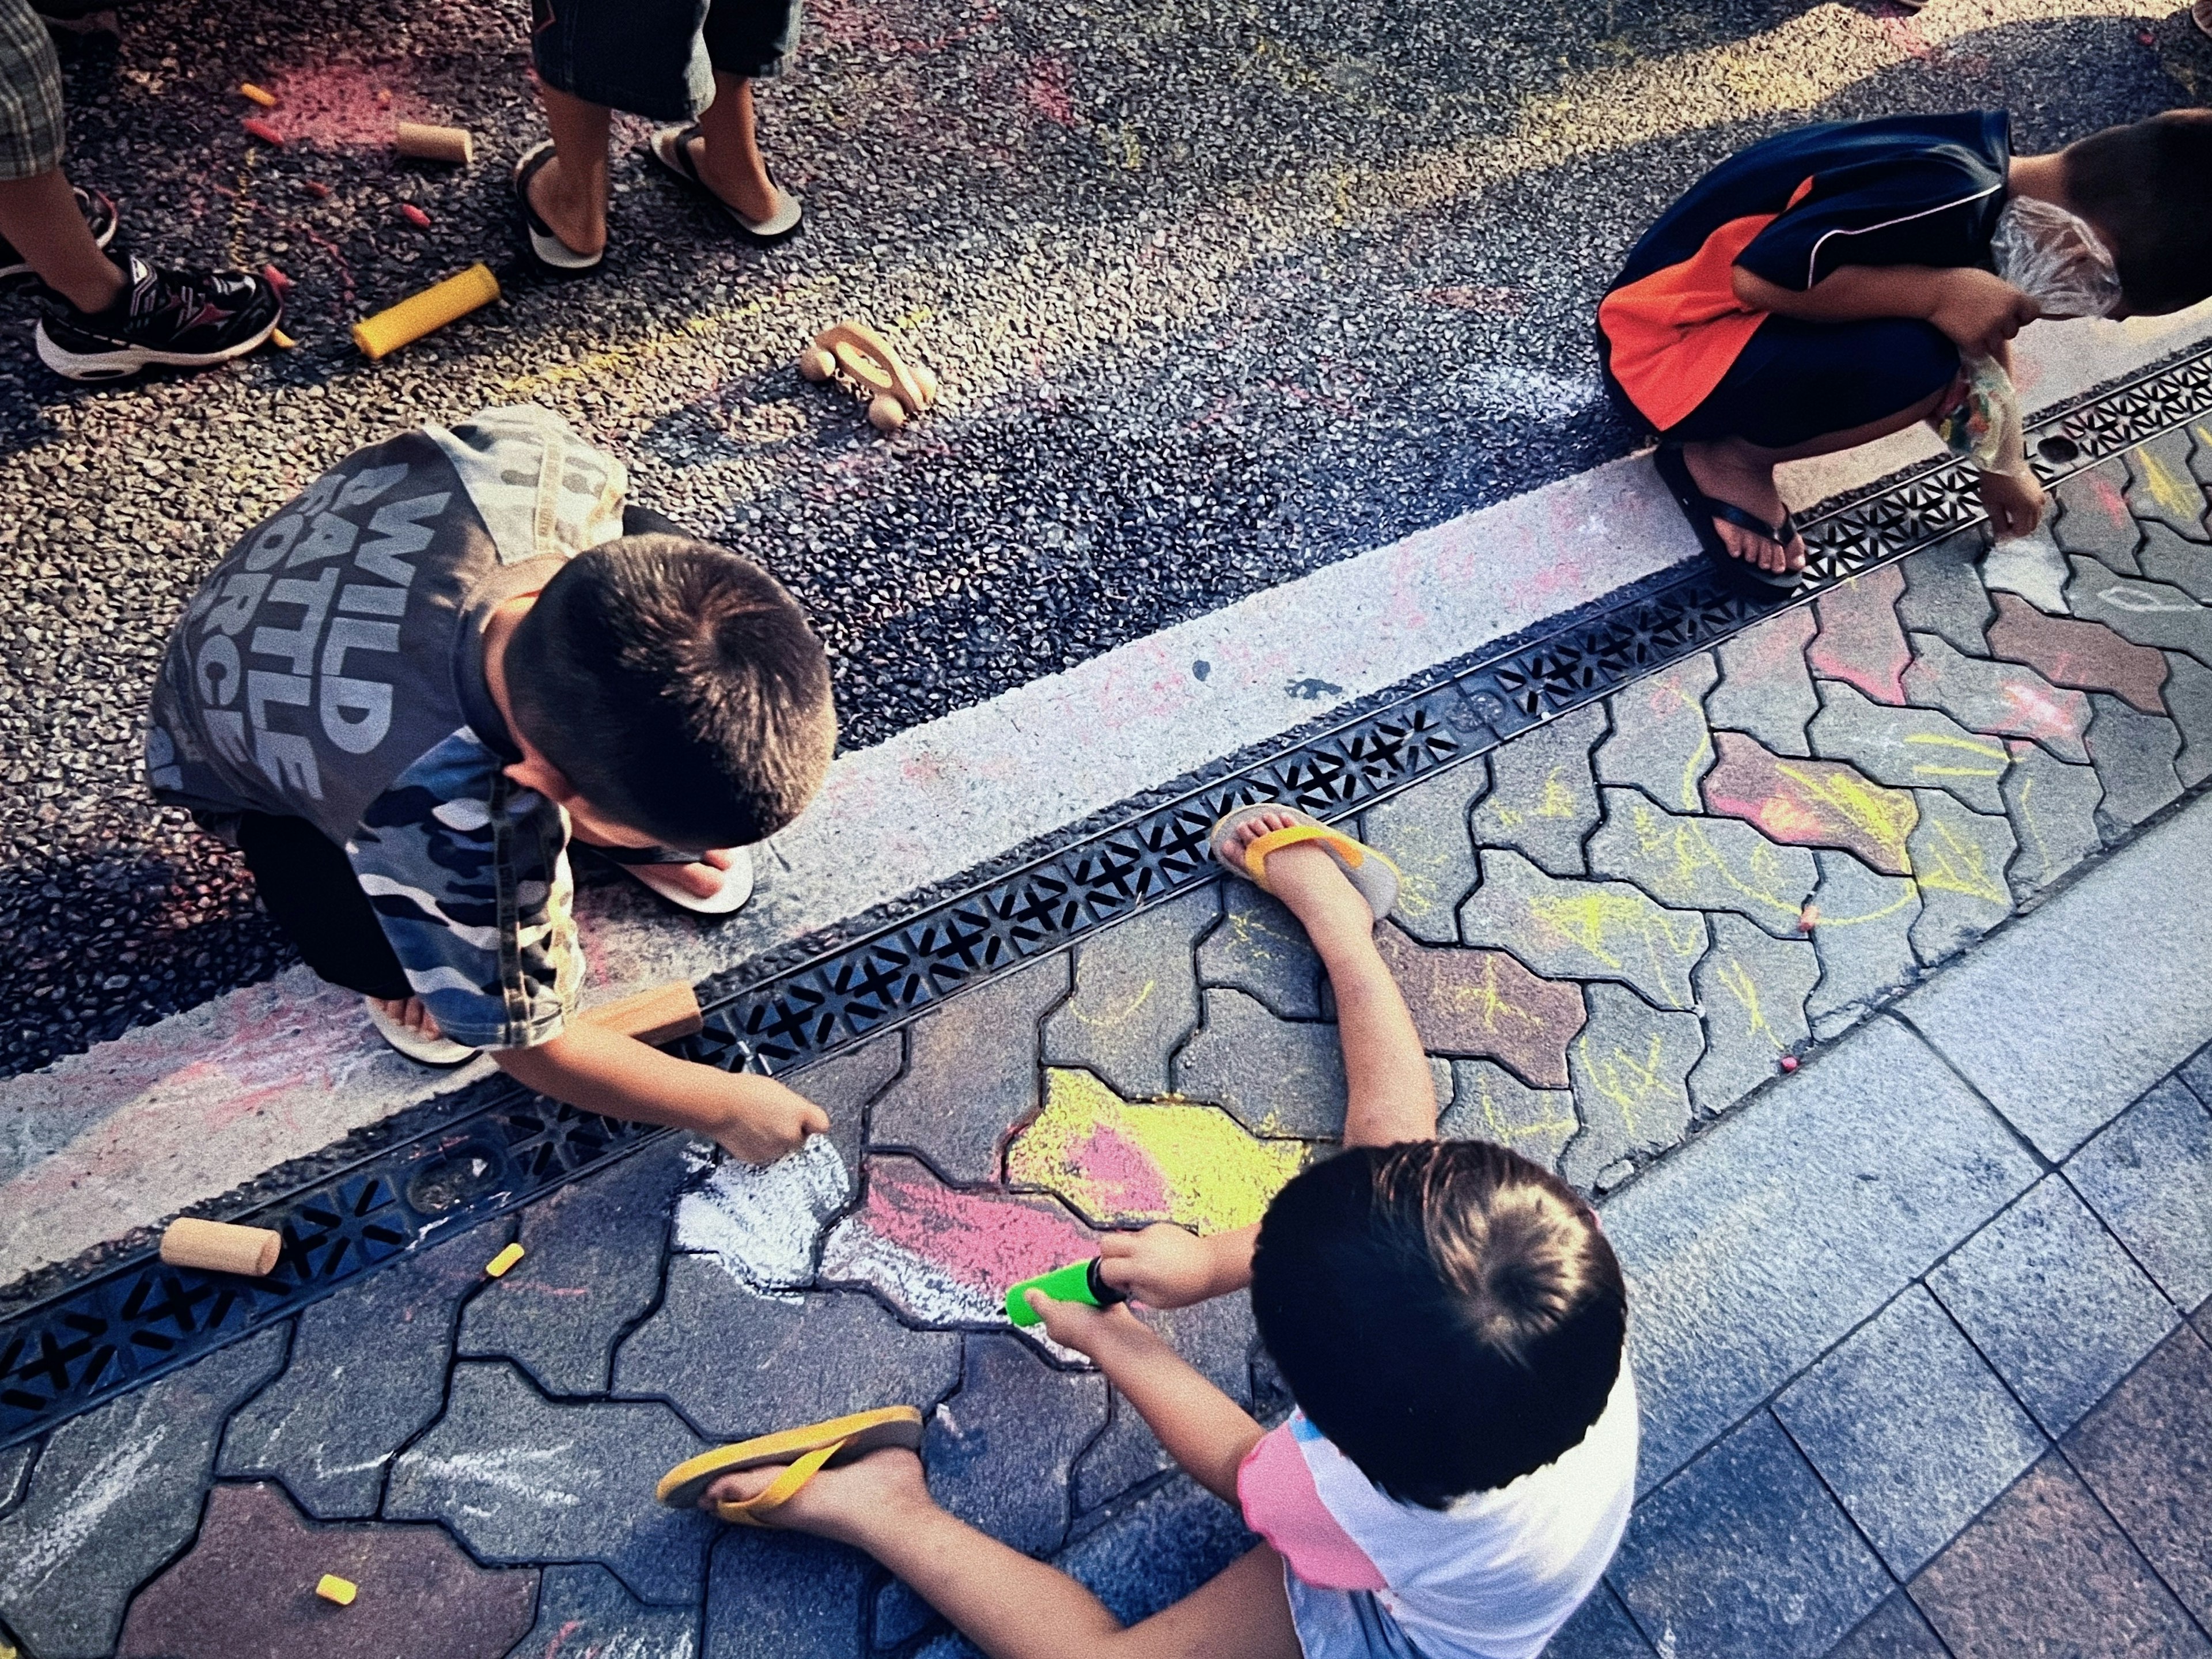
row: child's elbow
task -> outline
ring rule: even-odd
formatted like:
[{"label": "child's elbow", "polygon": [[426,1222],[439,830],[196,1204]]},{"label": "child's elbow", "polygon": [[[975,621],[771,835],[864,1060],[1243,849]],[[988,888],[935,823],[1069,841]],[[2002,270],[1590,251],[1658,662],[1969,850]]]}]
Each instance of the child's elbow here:
[{"label": "child's elbow", "polygon": [[1731,285],[1734,295],[1740,302],[1752,309],[1767,311],[1775,309],[1771,302],[1777,292],[1776,286],[1741,265],[1731,266]]}]

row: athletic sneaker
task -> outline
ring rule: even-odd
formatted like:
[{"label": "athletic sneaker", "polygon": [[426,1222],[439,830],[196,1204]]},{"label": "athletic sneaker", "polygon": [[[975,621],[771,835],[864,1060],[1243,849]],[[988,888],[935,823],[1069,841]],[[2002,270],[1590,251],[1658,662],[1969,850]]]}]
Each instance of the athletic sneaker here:
[{"label": "athletic sneaker", "polygon": [[127,261],[125,292],[106,312],[86,314],[51,292],[41,295],[44,315],[36,330],[40,357],[58,374],[76,380],[100,380],[125,377],[152,363],[193,368],[211,366],[247,353],[265,342],[282,318],[282,297],[264,276],[243,272],[190,273],[159,270],[135,255]]},{"label": "athletic sneaker", "polygon": [[[118,217],[114,204],[104,195],[77,187],[72,192],[98,246],[105,250],[116,234]],[[10,283],[33,275],[29,263],[3,238],[0,238],[0,283]]]}]

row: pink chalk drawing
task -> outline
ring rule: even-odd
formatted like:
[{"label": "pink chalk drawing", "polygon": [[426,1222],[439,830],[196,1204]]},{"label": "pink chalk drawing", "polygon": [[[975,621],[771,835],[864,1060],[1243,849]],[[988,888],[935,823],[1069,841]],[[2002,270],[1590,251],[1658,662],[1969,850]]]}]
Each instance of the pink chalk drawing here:
[{"label": "pink chalk drawing", "polygon": [[394,63],[370,68],[345,64],[288,71],[272,77],[271,88],[280,100],[268,118],[289,142],[307,142],[325,148],[389,146],[397,120],[437,120],[441,115],[416,100],[404,85],[409,72],[404,64]]},{"label": "pink chalk drawing", "polygon": [[1815,675],[1847,682],[1875,702],[1901,707],[1906,701],[1902,676],[1912,659],[1894,607],[1905,587],[1902,568],[1891,564],[1861,574],[1816,600],[1820,631],[1805,655]]},{"label": "pink chalk drawing", "polygon": [[1066,63],[1051,56],[1035,58],[1022,95],[1027,106],[1053,123],[1071,129],[1077,125]]}]

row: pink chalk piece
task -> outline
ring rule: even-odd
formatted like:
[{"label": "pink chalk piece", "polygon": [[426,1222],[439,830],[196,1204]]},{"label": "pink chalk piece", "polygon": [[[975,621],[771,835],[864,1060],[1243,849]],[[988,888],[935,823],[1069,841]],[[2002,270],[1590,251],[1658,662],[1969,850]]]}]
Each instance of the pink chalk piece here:
[{"label": "pink chalk piece", "polygon": [[1907,702],[1901,678],[1912,657],[1894,606],[1905,590],[1902,567],[1892,563],[1862,574],[1815,600],[1820,630],[1805,654],[1814,675],[1849,683],[1873,701],[1899,707]]},{"label": "pink chalk piece", "polygon": [[241,120],[241,126],[247,134],[264,143],[276,147],[283,147],[285,142],[282,134],[268,123],[254,118],[246,118]]},{"label": "pink chalk piece", "polygon": [[293,286],[292,280],[271,262],[264,265],[262,273],[280,295],[288,294]]},{"label": "pink chalk piece", "polygon": [[1005,1285],[1094,1252],[1093,1235],[1056,1203],[997,1191],[963,1191],[946,1188],[925,1174],[909,1175],[871,1160],[867,1202],[860,1219],[885,1242],[921,1258],[963,1285],[984,1291],[1002,1292]]},{"label": "pink chalk piece", "polygon": [[302,187],[307,193],[318,199],[327,198],[331,193],[329,186],[318,181],[313,179],[302,181]]},{"label": "pink chalk piece", "polygon": [[399,212],[410,222],[418,228],[428,228],[432,222],[429,216],[421,209],[412,204],[399,204]]},{"label": "pink chalk piece", "polygon": [[1800,1061],[1796,1056],[1786,1054],[1781,1056],[1779,1063],[1781,1070],[1784,1073],[1794,1073],[1799,1068]]}]

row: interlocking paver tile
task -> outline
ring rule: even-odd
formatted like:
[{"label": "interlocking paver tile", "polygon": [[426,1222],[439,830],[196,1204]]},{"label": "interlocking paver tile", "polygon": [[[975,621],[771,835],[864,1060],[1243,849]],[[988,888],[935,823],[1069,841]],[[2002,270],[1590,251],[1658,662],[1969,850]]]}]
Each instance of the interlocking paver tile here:
[{"label": "interlocking paver tile", "polygon": [[1536,973],[1547,979],[1615,979],[1631,984],[1659,1006],[1681,1010],[1694,1006],[1690,972],[1708,946],[1707,926],[1702,915],[1666,909],[1638,888],[1622,882],[1588,882],[1551,878],[1515,853],[1486,848],[1481,856],[1483,883],[1461,909],[1462,933],[1470,945],[1509,951]]},{"label": "interlocking paver tile", "polygon": [[1816,1659],[1862,1620],[1892,1589],[1888,1576],[1771,1416],[1761,1412],[1639,1504],[1607,1577],[1661,1653],[1695,1654],[1701,1659]]},{"label": "interlocking paver tile", "polygon": [[1473,809],[1472,828],[1474,844],[1514,848],[1553,875],[1583,874],[1582,842],[1598,820],[1598,795],[1591,769],[1591,748],[1607,735],[1604,706],[1595,702],[1569,713],[1493,750],[1489,757],[1491,787]]},{"label": "interlocking paver tile", "polygon": [[1909,863],[1905,845],[1917,816],[1917,807],[1911,793],[1878,785],[1849,763],[1774,755],[1747,735],[1724,732],[1716,736],[1721,760],[1704,781],[1707,806],[1715,814],[1745,819],[1776,842],[1841,848],[1854,852],[1875,869],[1895,876],[1908,873]]},{"label": "interlocking paver tile", "polygon": [[1785,1389],[1773,1404],[1777,1415],[1842,1504],[1899,1577],[1909,1577],[2048,1449],[2047,1439],[1924,1288],[1915,1285]]},{"label": "interlocking paver tile", "polygon": [[1624,1158],[1665,1149],[1681,1139],[1692,1113],[1685,1079],[1704,1052],[1702,1024],[1694,1014],[1656,1012],[1625,988],[1602,983],[1589,986],[1589,1022],[1570,1051],[1575,1097],[1586,1126],[1560,1157],[1560,1173],[1584,1191],[1596,1187],[1600,1175]]},{"label": "interlocking paver tile", "polygon": [[1899,617],[1905,630],[1938,634],[1966,655],[1985,655],[1990,648],[1984,632],[1993,613],[1991,597],[1978,569],[1984,554],[1983,532],[1978,528],[1963,532],[1916,553],[1901,562],[1905,587],[1896,605]]},{"label": "interlocking paver tile", "polygon": [[878,1652],[904,1644],[939,1622],[939,1615],[921,1596],[899,1579],[889,1578],[880,1585],[874,1598],[871,1633],[871,1648]]},{"label": "interlocking paver tile", "polygon": [[34,1439],[0,1450],[0,1516],[15,1508],[27,1487],[28,1476],[37,1453],[39,1443]]},{"label": "interlocking paver tile", "polygon": [[[1250,1361],[1257,1337],[1248,1295],[1215,1297],[1182,1309],[1148,1310],[1144,1316],[1182,1356],[1231,1397],[1249,1407],[1252,1394]],[[1136,1408],[1125,1397],[1114,1397],[1109,1426],[1078,1456],[1072,1489],[1076,1513],[1090,1511],[1174,1464]]]},{"label": "interlocking paver tile", "polygon": [[2130,641],[2186,653],[2212,667],[2212,611],[2172,585],[2122,576],[2094,560],[2075,555],[2069,559],[2071,574],[2066,590],[2068,609],[2077,617],[2104,623]]},{"label": "interlocking paver tile", "polygon": [[1075,1459],[1106,1425],[1108,1385],[1103,1375],[1054,1370],[1027,1345],[1010,1336],[972,1334],[966,1338],[962,1385],[930,1415],[922,1453],[932,1494],[946,1510],[1017,1549],[1038,1556],[1060,1547],[1070,1517],[1070,1483]]},{"label": "interlocking paver tile", "polygon": [[2118,698],[2100,693],[2090,696],[2095,712],[2085,741],[2105,792],[2100,811],[2118,833],[2131,829],[2179,798],[2182,788],[2174,763],[2182,744],[2178,727],[2164,718],[2140,714]]},{"label": "interlocking paver tile", "polygon": [[[483,1266],[513,1236],[516,1223],[510,1218],[485,1224],[445,1244],[385,1267],[302,1310],[298,1316],[286,1371],[230,1418],[216,1467],[222,1475],[280,1478],[309,1515],[327,1520],[374,1516],[386,1468],[393,1455],[440,1413],[459,1304],[487,1285]],[[657,1277],[657,1242],[645,1267]]]},{"label": "interlocking paver tile", "polygon": [[1378,946],[1405,996],[1425,1049],[1431,1054],[1498,1060],[1536,1087],[1562,1087],[1567,1083],[1566,1049],[1585,1019],[1581,988],[1572,981],[1542,979],[1504,951],[1416,945],[1387,923],[1376,933]]},{"label": "interlocking paver tile", "polygon": [[2045,744],[2063,758],[2079,761],[2087,758],[2082,738],[2089,720],[2089,705],[2083,693],[2054,686],[2033,670],[2018,665],[1963,656],[1937,635],[1915,635],[1916,653],[1903,678],[1908,700],[1915,705],[1941,709],[1967,729],[1987,735],[2026,738]]},{"label": "interlocking paver tile", "polygon": [[1952,1659],[1929,1625],[1905,1592],[1893,1593],[1844,1641],[1830,1650],[1827,1659]]},{"label": "interlocking paver tile", "polygon": [[2060,484],[2056,490],[2057,510],[2051,528],[2057,545],[2067,552],[2084,554],[2103,560],[2117,570],[2135,571],[2134,555],[2142,538],[2142,527],[2130,511],[2126,498],[2129,480],[2125,464],[2115,457]]},{"label": "interlocking paver tile", "polygon": [[2172,1078],[2157,1085],[2086,1145],[2064,1165],[2066,1177],[2155,1282],[2185,1311],[2212,1297],[2212,1115],[2181,1079]]},{"label": "interlocking paver tile", "polygon": [[2212,1109],[2212,1046],[2199,1051],[2183,1063],[2177,1070],[2178,1077],[2193,1091],[2209,1109]]},{"label": "interlocking paver tile", "polygon": [[1988,630],[1989,648],[2000,658],[2033,667],[2054,684],[2084,690],[2106,690],[2124,697],[2133,707],[2149,714],[2166,712],[2160,690],[2168,676],[2166,658],[2154,648],[2133,644],[2100,623],[2046,615],[2012,593],[1999,593],[1995,600],[1999,620]]},{"label": "interlocking paver tile", "polygon": [[2011,757],[2004,739],[1970,732],[1937,710],[1876,704],[1842,681],[1821,682],[1822,708],[1809,727],[1814,750],[1824,758],[1849,762],[1878,782],[1899,788],[1930,787],[1949,790],[1978,811],[2002,811],[2001,782]]},{"label": "interlocking paver tile", "polygon": [[2177,1312],[2060,1176],[2047,1177],[1964,1245],[1928,1278],[1929,1287],[2048,1433],[2062,1435],[2176,1325]]},{"label": "interlocking paver tile", "polygon": [[757,1291],[775,1292],[803,1287],[813,1279],[817,1243],[823,1227],[850,1206],[854,1180],[829,1136],[816,1136],[799,1152],[763,1167],[729,1158],[696,1157],[693,1182],[676,1203],[672,1239],[677,1250],[713,1253],[730,1273]]},{"label": "interlocking paver tile", "polygon": [[878,1154],[867,1161],[866,1203],[838,1224],[823,1244],[821,1273],[823,1281],[872,1287],[910,1319],[927,1324],[1006,1323],[1003,1298],[1007,1285],[1064,1263],[1097,1254],[1093,1234],[1063,1206],[1048,1197],[948,1188],[925,1167],[908,1158]]},{"label": "interlocking paver tile", "polygon": [[1604,793],[1606,818],[1588,848],[1591,872],[1597,878],[1628,881],[1670,908],[1739,912],[1778,936],[1795,932],[1802,908],[1818,882],[1818,867],[1808,851],[1778,846],[1750,825],[1737,820],[1669,813],[1638,791],[1608,787]]},{"label": "interlocking paver tile", "polygon": [[2208,539],[2205,526],[2206,491],[2191,471],[2191,437],[2185,428],[2165,433],[2122,456],[2130,478],[2125,501],[2136,519],[2165,523],[2178,533],[2201,543]]},{"label": "interlocking paver tile", "polygon": [[2212,556],[2203,543],[2185,539],[2164,525],[2155,522],[2144,524],[2145,540],[2136,558],[2140,573],[2149,579],[2179,586],[2201,602],[2212,601]]},{"label": "interlocking paver tile", "polygon": [[1218,913],[1218,886],[1210,884],[1090,936],[1075,950],[1073,994],[1046,1018],[1042,1030],[1042,1058],[1049,1066],[1085,1066],[1132,1097],[1164,1093],[1169,1088],[1170,1056],[1197,1025],[1199,1006],[1191,956],[1197,937],[1213,923]]},{"label": "interlocking paver tile", "polygon": [[1863,572],[1817,599],[1814,607],[1820,623],[1816,635],[1807,651],[1808,665],[1817,677],[1846,681],[1875,701],[1900,704],[1907,700],[1900,678],[1912,655],[1895,609],[1905,586],[1903,571],[1893,564]]},{"label": "interlocking paver tile", "polygon": [[2068,1461],[2200,1626],[2212,1621],[2212,1347],[2193,1329],[2185,1326],[2168,1338],[2069,1435],[2063,1443]]},{"label": "interlocking paver tile", "polygon": [[2193,787],[2212,775],[2212,669],[2191,658],[2177,653],[2167,653],[2170,675],[2164,694],[2171,714],[2183,736],[2185,745],[2175,762],[2175,769],[2185,787]]},{"label": "interlocking paver tile", "polygon": [[1360,836],[1393,861],[1400,872],[1400,885],[1392,919],[1414,936],[1433,944],[1456,940],[1456,908],[1475,882],[1478,874],[1469,824],[1470,803],[1486,788],[1482,763],[1452,766],[1364,811]]},{"label": "interlocking paver tile", "polygon": [[2017,1483],[1911,1583],[1909,1591],[1955,1659],[2021,1659],[2021,1656],[2095,1655],[2097,1659],[2189,1659],[2212,1652],[2209,1643],[2058,1455],[2053,1452]]},{"label": "interlocking paver tile", "polygon": [[111,1650],[132,1591],[192,1536],[222,1422],[233,1407],[283,1364],[286,1332],[278,1327],[255,1334],[59,1425],[49,1434],[21,1505],[0,1521],[0,1613],[35,1659],[101,1659]]},{"label": "interlocking paver tile", "polygon": [[[714,1540],[703,1622],[702,1659],[859,1659],[862,1650],[860,1593],[867,1569],[866,1557],[845,1547],[796,1533],[726,1525]],[[563,1650],[556,1659],[596,1659]],[[629,1659],[628,1654],[609,1654],[606,1659]]]},{"label": "interlocking paver tile", "polygon": [[1814,900],[1818,916],[1812,937],[1821,964],[1821,977],[1807,1000],[1807,1012],[1815,1036],[1826,1041],[1860,1018],[1873,1003],[1905,981],[1918,968],[1910,934],[1923,908],[1918,887],[1911,878],[1878,875],[1849,854],[1822,849],[1815,854],[1823,878]]},{"label": "interlocking paver tile", "polygon": [[1698,811],[1698,782],[1713,763],[1714,751],[1702,702],[1718,680],[1718,665],[1711,653],[1703,653],[1633,683],[1609,699],[1613,729],[1595,753],[1597,777],[1604,783],[1641,788],[1661,804],[1683,811]]},{"label": "interlocking paver tile", "polygon": [[[118,1659],[287,1659],[309,1652],[322,1659],[503,1659],[531,1628],[539,1575],[535,1570],[481,1568],[441,1528],[368,1523],[310,1525],[274,1483],[216,1486],[192,1547],[134,1598],[118,1650]],[[341,1618],[314,1595],[314,1586],[324,1574],[334,1574],[360,1585],[362,1594]]]},{"label": "interlocking paver tile", "polygon": [[2002,795],[2020,848],[2008,874],[2013,890],[2022,900],[2042,890],[2102,845],[2095,812],[2102,799],[2102,787],[2093,768],[2063,763],[2039,745],[2016,739],[2011,741],[2014,763],[2004,776]]},{"label": "interlocking paver tile", "polygon": [[1734,915],[1713,916],[1714,948],[1698,967],[1693,981],[1707,1030],[1705,1052],[1688,1077],[1689,1095],[1699,1113],[1721,1111],[1776,1074],[1781,1055],[1798,1050],[1811,1041],[1805,1003],[1822,969],[1810,941],[1778,939]]},{"label": "interlocking paver tile", "polygon": [[678,1255],[669,1261],[666,1291],[660,1307],[621,1344],[614,1368],[614,1390],[621,1395],[656,1395],[670,1401],[704,1436],[726,1442],[887,1404],[908,1403],[926,1410],[957,1386],[959,1372],[959,1339],[951,1334],[909,1331],[872,1297],[858,1291],[811,1292],[795,1297],[763,1297],[736,1281],[712,1255]]},{"label": "interlocking paver tile", "polygon": [[2016,594],[2047,615],[2065,613],[2064,587],[2070,574],[2067,560],[2047,523],[2031,534],[1998,543],[1984,555],[1978,569],[1981,580],[1992,595],[2002,591]]},{"label": "interlocking paver tile", "polygon": [[2012,898],[2006,875],[2018,843],[2006,817],[1972,811],[1946,792],[1924,789],[1916,792],[1922,810],[1907,846],[1922,903],[1921,915],[1909,930],[1911,942],[1923,963],[1933,965],[1992,928],[2012,914]]},{"label": "interlocking paver tile", "polygon": [[1812,608],[1800,605],[1786,609],[1723,642],[1717,652],[1723,676],[1705,698],[1705,713],[1711,728],[1746,732],[1778,753],[1809,756],[1804,726],[1818,708],[1818,697],[1803,656],[1817,627]]},{"label": "interlocking paver tile", "polygon": [[983,1182],[997,1176],[1000,1142],[1011,1129],[1038,1109],[1038,1024],[1071,989],[1071,963],[1061,954],[1030,963],[966,993],[918,1020],[907,1032],[908,1061],[904,1073],[877,1099],[869,1115],[870,1145],[912,1151],[926,1158],[950,1180]]},{"label": "interlocking paver tile", "polygon": [[1454,1100],[1439,1119],[1438,1137],[1488,1139],[1505,1146],[1556,1172],[1559,1154],[1581,1126],[1571,1090],[1534,1090],[1493,1061],[1462,1060],[1453,1061]]},{"label": "interlocking paver tile", "polygon": [[899,1073],[905,1061],[904,1038],[900,1032],[888,1032],[871,1038],[854,1048],[787,1076],[786,1082],[823,1109],[832,1122],[827,1139],[834,1144],[848,1170],[859,1167],[868,1110]]},{"label": "interlocking paver tile", "polygon": [[1085,1217],[1104,1226],[1149,1221],[1175,1221],[1205,1232],[1231,1231],[1256,1223],[1276,1191],[1303,1166],[1309,1150],[1302,1141],[1256,1139],[1219,1107],[1180,1100],[1127,1101],[1088,1072],[1054,1068],[1047,1073],[1046,1104],[1039,1116],[1018,1132],[1008,1148],[1008,1183],[1050,1190]]},{"label": "interlocking paver tile", "polygon": [[457,1352],[469,1357],[505,1356],[522,1364],[547,1391],[557,1394],[591,1394],[605,1390],[613,1344],[625,1328],[644,1313],[659,1288],[661,1261],[678,1188],[685,1181],[690,1163],[684,1139],[672,1135],[582,1181],[570,1183],[525,1210],[518,1240],[526,1252],[521,1261],[477,1296],[463,1312]]},{"label": "interlocking paver tile", "polygon": [[509,1659],[695,1659],[698,1620],[696,1609],[650,1607],[638,1601],[604,1567],[586,1565],[548,1566],[541,1570],[537,1618],[527,1635],[514,1649]]},{"label": "interlocking paver tile", "polygon": [[[1235,990],[1207,989],[1204,994],[1205,1016],[1200,1030],[1176,1059],[1175,1080],[1177,1092],[1196,1100],[1218,1103],[1255,1133],[1333,1140],[1341,1131],[1346,1100],[1346,1083],[1340,1039],[1334,1024],[1277,1019],[1261,1004]],[[1430,1062],[1440,1109],[1449,1099],[1451,1087],[1448,1061],[1432,1057]]]},{"label": "interlocking paver tile", "polygon": [[1601,1582],[1544,1650],[1544,1659],[1654,1659],[1654,1653],[1607,1584]]},{"label": "interlocking paver tile", "polygon": [[1605,1202],[1603,1221],[1631,1284],[1631,1342],[1644,1417],[1641,1481],[1655,1486],[1872,1314],[2035,1178],[2036,1167],[2005,1127],[1917,1037],[1884,1018],[1779,1081],[1753,1110],[1729,1115]]},{"label": "interlocking paver tile", "polygon": [[1122,1507],[1061,1550],[1054,1563],[1085,1585],[1125,1624],[1138,1622],[1190,1593],[1261,1541],[1245,1529],[1237,1511],[1180,1474]]},{"label": "interlocking paver tile", "polygon": [[1313,1019],[1320,1017],[1322,968],[1301,926],[1279,902],[1250,884],[1231,878],[1222,884],[1222,919],[1200,944],[1196,961],[1201,986],[1228,988],[1246,993],[1282,1019]]},{"label": "interlocking paver tile", "polygon": [[447,1410],[435,1425],[395,1460],[385,1502],[386,1518],[442,1521],[480,1559],[495,1562],[595,1561],[611,1570],[639,1599],[665,1605],[697,1601],[714,1522],[698,1511],[677,1511],[652,1503],[650,1494],[661,1474],[707,1447],[668,1407],[656,1402],[573,1404],[550,1402],[507,1363],[468,1361],[454,1365]]}]

